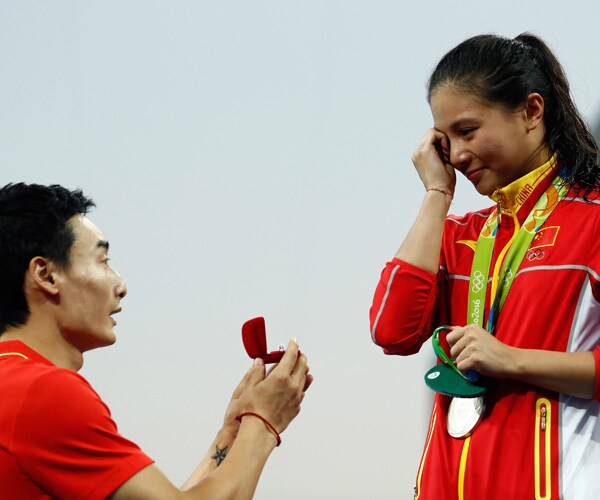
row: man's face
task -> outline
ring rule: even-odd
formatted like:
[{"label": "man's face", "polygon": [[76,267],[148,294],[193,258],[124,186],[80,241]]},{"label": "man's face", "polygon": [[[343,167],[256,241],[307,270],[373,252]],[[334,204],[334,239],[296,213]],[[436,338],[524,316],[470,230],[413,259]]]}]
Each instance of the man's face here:
[{"label": "man's face", "polygon": [[113,344],[116,340],[114,329],[116,322],[111,315],[120,311],[120,301],[127,293],[126,285],[120,276],[108,263],[108,244],[101,232],[90,220],[78,214],[67,222],[72,228],[75,238],[70,251],[69,268],[55,271],[56,283],[60,290],[57,317],[60,330],[65,339],[82,352],[99,347]]}]

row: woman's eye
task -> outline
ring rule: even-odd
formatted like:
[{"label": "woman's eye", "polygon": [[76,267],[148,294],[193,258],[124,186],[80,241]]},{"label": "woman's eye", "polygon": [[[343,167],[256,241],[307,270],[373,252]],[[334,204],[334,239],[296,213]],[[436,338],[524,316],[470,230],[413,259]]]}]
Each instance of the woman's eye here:
[{"label": "woman's eye", "polygon": [[107,259],[106,257],[103,261],[104,264],[108,265],[108,264],[111,259],[107,257]]}]

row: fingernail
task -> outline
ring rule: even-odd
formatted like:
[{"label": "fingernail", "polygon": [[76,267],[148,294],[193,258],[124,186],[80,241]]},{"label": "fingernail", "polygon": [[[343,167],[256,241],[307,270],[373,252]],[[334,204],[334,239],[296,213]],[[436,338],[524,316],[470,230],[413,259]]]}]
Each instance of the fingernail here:
[{"label": "fingernail", "polygon": [[296,337],[294,337],[293,336],[292,341],[298,345],[299,345],[299,343]]}]

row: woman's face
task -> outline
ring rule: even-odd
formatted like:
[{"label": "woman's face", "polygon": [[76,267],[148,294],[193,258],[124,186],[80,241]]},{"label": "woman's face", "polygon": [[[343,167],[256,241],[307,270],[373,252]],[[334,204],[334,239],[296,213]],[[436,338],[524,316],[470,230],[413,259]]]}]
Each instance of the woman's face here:
[{"label": "woman's face", "polygon": [[[480,194],[489,195],[533,170],[548,160],[549,154],[543,145],[543,100],[536,94],[531,94],[522,107],[512,112],[499,105],[487,104],[471,95],[450,86],[445,86],[433,91],[430,100],[435,129],[446,135],[449,143],[445,151],[453,167],[470,180]],[[535,102],[529,102],[536,95]]]}]

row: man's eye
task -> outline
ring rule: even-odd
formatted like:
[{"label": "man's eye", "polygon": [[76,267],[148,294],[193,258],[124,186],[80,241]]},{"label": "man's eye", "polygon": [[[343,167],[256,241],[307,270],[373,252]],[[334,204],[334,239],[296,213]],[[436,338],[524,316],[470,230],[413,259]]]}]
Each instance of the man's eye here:
[{"label": "man's eye", "polygon": [[460,135],[462,136],[466,136],[473,132],[476,129],[474,128],[465,128],[460,130]]}]

